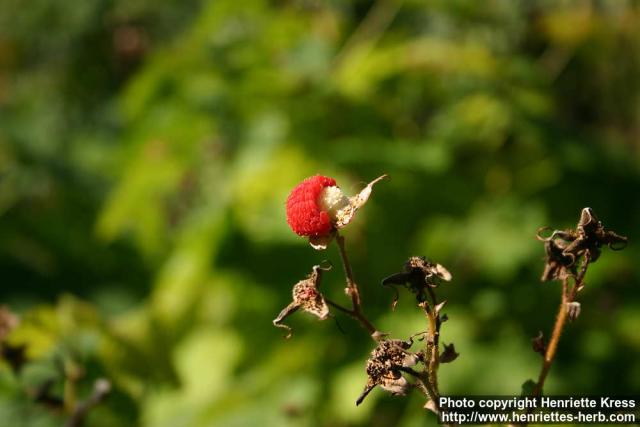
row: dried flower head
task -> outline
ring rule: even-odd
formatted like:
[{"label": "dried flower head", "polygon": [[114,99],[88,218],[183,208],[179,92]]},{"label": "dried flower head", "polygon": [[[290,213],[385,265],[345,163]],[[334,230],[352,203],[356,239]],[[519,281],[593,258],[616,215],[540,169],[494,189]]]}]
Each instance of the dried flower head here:
[{"label": "dried flower head", "polygon": [[[439,284],[439,280],[449,281],[453,278],[451,274],[444,266],[432,262],[422,256],[412,256],[406,262],[402,272],[396,273],[389,276],[382,281],[383,285],[388,286],[403,285],[416,295],[419,302],[425,301],[425,291],[426,287],[437,287]],[[394,300],[394,307],[397,300],[397,294]]]},{"label": "dried flower head", "polygon": [[410,371],[410,367],[416,365],[420,359],[420,355],[407,351],[413,343],[411,339],[408,341],[390,339],[381,341],[378,345],[372,352],[370,357],[367,362],[366,369],[368,377],[364,390],[357,400],[355,405],[359,405],[370,392],[374,388],[379,385],[385,390],[395,395],[400,395],[404,396],[412,385],[401,373]]},{"label": "dried flower head", "polygon": [[300,309],[312,314],[321,320],[325,320],[329,315],[329,308],[323,296],[319,290],[323,270],[324,271],[330,270],[331,266],[323,267],[319,265],[315,265],[307,278],[296,283],[292,290],[293,301],[279,313],[279,314],[273,321],[274,326],[282,328],[288,331],[286,338],[290,337],[292,333],[289,326],[282,324],[282,321],[287,317]]},{"label": "dried flower head", "polygon": [[358,195],[348,198],[337,185],[334,179],[326,176],[316,175],[306,179],[292,190],[286,202],[286,209],[287,221],[291,229],[298,235],[308,237],[311,245],[316,249],[325,249],[333,237],[335,231],[344,227],[351,222],[357,210],[365,204],[371,194],[373,185],[385,177],[384,175],[370,182]]},{"label": "dried flower head", "polygon": [[537,238],[545,243],[546,260],[545,269],[542,275],[542,282],[554,279],[562,279],[568,275],[576,277],[577,261],[580,257],[584,257],[584,267],[589,263],[594,262],[599,258],[602,246],[606,245],[613,250],[620,250],[627,246],[628,238],[606,229],[590,207],[584,207],[581,212],[580,218],[575,229],[563,230],[556,230],[546,239],[539,234],[548,227],[541,228],[538,232]]},{"label": "dried flower head", "polygon": [[599,258],[601,245],[605,245],[614,250],[620,250],[627,246],[627,238],[619,235],[612,231],[606,230],[591,208],[587,207],[581,211],[581,215],[575,231],[566,240],[571,243],[564,249],[563,253],[567,255],[579,256],[585,253],[588,257],[590,262],[594,262]]}]

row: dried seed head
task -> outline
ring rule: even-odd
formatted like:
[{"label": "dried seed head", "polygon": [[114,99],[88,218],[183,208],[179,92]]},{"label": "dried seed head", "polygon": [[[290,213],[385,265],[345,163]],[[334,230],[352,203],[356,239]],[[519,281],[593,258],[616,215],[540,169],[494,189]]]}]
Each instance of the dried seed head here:
[{"label": "dried seed head", "polygon": [[541,228],[538,232],[537,239],[545,242],[546,262],[545,269],[542,276],[542,280],[562,279],[569,275],[576,277],[577,271],[577,262],[580,257],[584,257],[581,268],[582,272],[586,271],[586,265],[597,260],[600,255],[602,246],[606,245],[615,250],[623,249],[627,243],[627,238],[606,229],[590,207],[584,207],[582,211],[575,230],[555,230],[549,238],[540,237]]},{"label": "dried seed head", "polygon": [[290,327],[282,323],[284,319],[300,309],[314,315],[321,320],[325,320],[329,315],[329,308],[319,288],[321,282],[322,272],[332,267],[323,267],[319,265],[315,265],[307,278],[296,283],[292,290],[293,301],[279,313],[279,314],[273,321],[274,326],[282,328],[288,331],[287,339],[292,335]]},{"label": "dried seed head", "polygon": [[403,368],[408,368],[417,364],[420,359],[418,355],[408,351],[413,341],[391,340],[382,340],[372,352],[370,357],[367,362],[366,371],[368,376],[367,383],[363,392],[356,402],[358,406],[374,387],[379,385],[385,390],[395,395],[405,395],[412,385],[402,375]]},{"label": "dried seed head", "polygon": [[410,272],[418,272],[424,277],[424,281],[431,286],[437,286],[436,277],[445,281],[450,281],[452,277],[451,273],[443,266],[437,263],[433,263],[424,257],[413,256],[409,258],[405,265],[405,271]]},{"label": "dried seed head", "polygon": [[[424,301],[426,287],[437,287],[440,280],[449,281],[453,278],[451,274],[444,266],[432,262],[421,256],[412,256],[406,261],[402,272],[396,273],[384,279],[381,283],[386,286],[403,285],[416,295],[419,302]],[[397,293],[393,305],[394,307],[398,298]]]},{"label": "dried seed head", "polygon": [[293,296],[293,302],[299,306],[303,310],[316,316],[321,320],[327,319],[329,312],[329,308],[322,295],[317,288],[317,283],[312,279],[310,278],[299,282],[295,285],[292,292]]}]

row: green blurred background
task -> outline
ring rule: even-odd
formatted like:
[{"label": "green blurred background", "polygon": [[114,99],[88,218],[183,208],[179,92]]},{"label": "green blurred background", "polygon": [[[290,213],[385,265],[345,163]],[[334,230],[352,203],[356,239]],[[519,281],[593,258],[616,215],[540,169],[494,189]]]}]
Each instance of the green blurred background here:
[{"label": "green blurred background", "polygon": [[[59,365],[79,367],[78,397],[86,398],[96,377],[110,378],[115,390],[88,415],[87,426],[195,427],[216,426],[421,426],[436,420],[422,409],[423,397],[394,398],[377,389],[357,409],[354,403],[366,381],[364,364],[373,343],[356,323],[340,314],[324,323],[303,313],[290,317],[295,336],[286,342],[270,322],[290,300],[291,286],[325,258],[339,266],[337,249],[317,253],[287,228],[283,209],[288,192],[303,178],[318,173],[335,177],[346,192],[354,194],[368,181],[386,172],[392,178],[377,185],[370,201],[344,233],[368,314],[379,328],[400,339],[427,327],[409,294],[403,294],[395,312],[389,311],[393,293],[380,285],[381,278],[398,270],[409,255],[425,255],[449,268],[455,279],[439,291],[448,301],[442,341],[455,343],[460,358],[441,368],[441,391],[446,394],[519,394],[522,382],[537,375],[541,358],[531,350],[530,340],[540,329],[549,335],[559,298],[559,284],[538,282],[543,266],[543,246],[533,238],[538,226],[573,227],[583,206],[591,206],[608,227],[631,238],[629,248],[616,254],[607,249],[589,271],[579,321],[567,327],[545,391],[551,394],[640,394],[640,276],[638,272],[640,202],[640,1],[408,1],[124,0],[1,0],[0,7],[0,301],[22,319],[5,341],[10,346],[26,345],[27,362],[16,376],[6,362],[0,363],[0,419],[3,426],[60,426],[68,415],[33,402],[33,394],[44,381],[53,380],[52,395],[62,397],[65,386]],[[333,299],[344,301],[342,272],[336,268],[325,276],[324,288]]]}]

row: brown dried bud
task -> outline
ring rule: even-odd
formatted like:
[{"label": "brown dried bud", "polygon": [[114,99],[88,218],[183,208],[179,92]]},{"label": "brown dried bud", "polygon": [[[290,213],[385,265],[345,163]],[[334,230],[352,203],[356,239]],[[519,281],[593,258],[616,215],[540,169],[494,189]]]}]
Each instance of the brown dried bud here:
[{"label": "brown dried bud", "polygon": [[543,356],[545,355],[547,346],[546,345],[542,331],[539,331],[539,334],[535,337],[531,339],[532,344],[532,348],[534,352],[538,353]]},{"label": "brown dried bud", "polygon": [[458,358],[459,354],[455,351],[455,347],[453,343],[449,344],[444,344],[444,350],[439,356],[439,362],[442,363],[449,363],[453,361]]}]

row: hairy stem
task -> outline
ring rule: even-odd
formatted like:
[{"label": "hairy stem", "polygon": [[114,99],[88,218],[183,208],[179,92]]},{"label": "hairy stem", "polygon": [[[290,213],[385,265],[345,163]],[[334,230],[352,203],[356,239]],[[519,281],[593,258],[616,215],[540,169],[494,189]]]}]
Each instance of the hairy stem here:
[{"label": "hairy stem", "polygon": [[361,305],[360,291],[354,279],[352,269],[347,254],[345,246],[344,237],[337,232],[336,233],[336,240],[339,250],[345,274],[347,286],[346,293],[350,296],[352,303],[352,309],[350,310],[331,302],[327,302],[339,310],[348,314],[360,322],[362,326],[366,329],[373,338],[376,339],[381,335],[375,326],[367,319],[362,310]]}]

